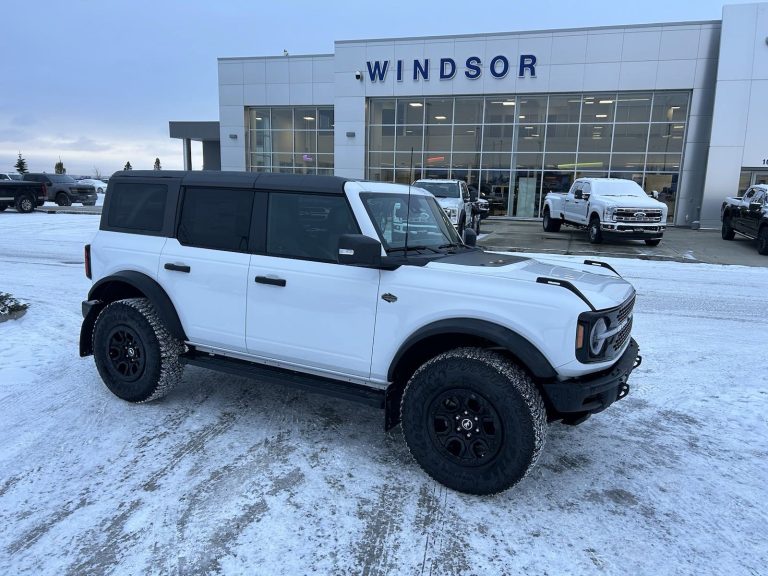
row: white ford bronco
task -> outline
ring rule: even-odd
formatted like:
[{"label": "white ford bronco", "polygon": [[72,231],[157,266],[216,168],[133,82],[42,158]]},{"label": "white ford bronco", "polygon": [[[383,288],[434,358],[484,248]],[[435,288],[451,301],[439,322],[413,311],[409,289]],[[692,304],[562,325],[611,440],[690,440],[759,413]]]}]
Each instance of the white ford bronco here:
[{"label": "white ford bronco", "polygon": [[605,237],[624,239],[643,239],[648,246],[658,246],[665,230],[668,209],[666,204],[649,197],[637,183],[631,180],[603,178],[580,178],[575,181],[567,193],[559,193],[551,192],[546,195],[543,213],[543,227],[546,232],[557,232],[563,224],[587,229],[588,240],[592,243],[601,243]]},{"label": "white ford bronco", "polygon": [[93,355],[100,376],[112,393],[129,402],[146,402],[163,396],[179,381],[186,363],[271,382],[276,380],[310,391],[368,403],[383,409],[386,429],[401,423],[405,441],[418,464],[436,480],[456,490],[478,494],[496,493],[517,483],[537,461],[550,421],[578,424],[628,394],[627,378],[640,361],[637,344],[631,336],[635,290],[606,264],[590,260],[571,268],[507,254],[486,252],[464,244],[433,196],[413,186],[347,180],[338,177],[226,172],[129,171],[114,174],[104,205],[99,231],[85,249],[86,275],[94,281],[83,307],[80,355]]}]

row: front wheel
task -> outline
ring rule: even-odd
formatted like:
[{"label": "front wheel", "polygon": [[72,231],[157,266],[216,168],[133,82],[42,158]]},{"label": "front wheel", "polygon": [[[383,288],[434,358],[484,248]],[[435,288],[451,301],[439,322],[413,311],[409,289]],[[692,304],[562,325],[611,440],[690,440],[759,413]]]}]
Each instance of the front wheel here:
[{"label": "front wheel", "polygon": [[407,445],[416,462],[435,480],[455,490],[473,494],[491,494],[506,490],[521,480],[534,465],[545,442],[547,427],[546,411],[541,396],[528,375],[501,353],[480,348],[459,348],[438,355],[419,368],[410,379],[404,392],[401,407],[402,430]]},{"label": "front wheel", "polygon": [[597,217],[593,217],[590,221],[587,232],[589,242],[593,244],[598,244],[602,242],[602,234],[600,226],[600,221]]},{"label": "front wheel", "polygon": [[69,197],[66,193],[59,193],[56,197],[56,201],[57,205],[62,206],[71,206],[71,201]]},{"label": "front wheel", "polygon": [[758,253],[762,255],[768,255],[768,225],[763,225],[760,229],[758,235]]},{"label": "front wheel", "polygon": [[645,242],[646,245],[654,247],[659,245],[661,241],[661,239],[646,239]]},{"label": "front wheel", "polygon": [[109,303],[97,317],[93,333],[93,347],[94,359],[101,378],[112,393],[124,400],[131,402],[147,402],[164,396],[181,378],[183,367],[178,357],[183,351],[183,342],[172,336],[160,319],[154,307],[147,298],[130,298]]},{"label": "front wheel", "polygon": [[480,234],[481,222],[481,218],[479,214],[475,214],[477,215],[473,215],[473,222],[472,227],[477,235],[479,236]]},{"label": "front wheel", "polygon": [[723,218],[721,230],[721,235],[722,239],[727,240],[733,240],[735,236],[735,232],[731,225],[731,217],[727,215]]},{"label": "front wheel", "polygon": [[558,220],[552,219],[549,209],[545,209],[543,216],[543,225],[544,231],[549,232],[558,232],[561,226],[561,222]]}]

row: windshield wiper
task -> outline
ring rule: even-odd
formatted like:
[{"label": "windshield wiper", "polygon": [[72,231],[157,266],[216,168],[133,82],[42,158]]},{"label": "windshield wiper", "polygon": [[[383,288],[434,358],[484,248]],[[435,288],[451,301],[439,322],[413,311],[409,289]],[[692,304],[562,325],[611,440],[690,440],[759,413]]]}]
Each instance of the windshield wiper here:
[{"label": "windshield wiper", "polygon": [[412,246],[396,248],[392,248],[387,250],[388,253],[399,252],[404,252],[414,250],[429,250],[436,254],[440,252],[432,247],[421,245],[417,246]]},{"label": "windshield wiper", "polygon": [[457,248],[461,246],[461,244],[457,243],[449,243],[438,246],[438,249]]}]

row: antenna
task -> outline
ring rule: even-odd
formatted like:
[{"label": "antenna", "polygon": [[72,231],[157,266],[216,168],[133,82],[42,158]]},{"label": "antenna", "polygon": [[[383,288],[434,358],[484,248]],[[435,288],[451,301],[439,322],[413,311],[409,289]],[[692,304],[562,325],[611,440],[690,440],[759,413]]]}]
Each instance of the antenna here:
[{"label": "antenna", "polygon": [[411,150],[410,161],[409,183],[408,186],[408,198],[406,216],[406,226],[404,248],[404,254],[407,259],[408,253],[408,235],[409,231],[410,211],[411,192],[411,188],[413,177],[413,152],[414,150],[412,146]]}]

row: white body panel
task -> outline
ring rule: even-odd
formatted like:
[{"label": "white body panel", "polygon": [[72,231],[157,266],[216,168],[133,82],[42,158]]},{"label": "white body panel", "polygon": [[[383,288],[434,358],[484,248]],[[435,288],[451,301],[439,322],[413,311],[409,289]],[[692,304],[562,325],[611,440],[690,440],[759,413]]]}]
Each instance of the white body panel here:
[{"label": "white body panel", "polygon": [[93,240],[92,244],[91,263],[93,280],[96,281],[109,275],[129,269],[142,273],[157,281],[158,268],[161,253],[167,239],[162,237],[99,230]]}]

